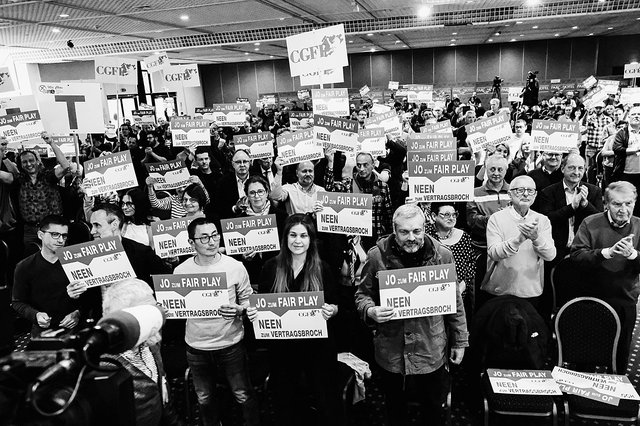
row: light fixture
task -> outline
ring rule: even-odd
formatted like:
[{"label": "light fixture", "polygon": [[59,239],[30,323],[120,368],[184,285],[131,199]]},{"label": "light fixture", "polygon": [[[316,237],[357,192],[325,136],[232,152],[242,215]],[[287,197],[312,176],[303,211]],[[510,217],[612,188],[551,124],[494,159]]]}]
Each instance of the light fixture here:
[{"label": "light fixture", "polygon": [[281,21],[286,20],[284,19],[286,18],[282,17],[278,19]]},{"label": "light fixture", "polygon": [[493,42],[493,39],[489,39],[486,41],[490,42]]},{"label": "light fixture", "polygon": [[51,32],[52,31],[54,33],[60,33],[60,29],[56,28],[52,28]]},{"label": "light fixture", "polygon": [[455,42],[457,40],[455,39],[451,39],[451,42]]},{"label": "light fixture", "polygon": [[431,8],[427,5],[422,5],[418,8],[417,13],[417,17],[420,19],[424,19],[428,18],[431,14]]},{"label": "light fixture", "polygon": [[274,56],[272,55],[270,55],[270,58],[274,58]]},{"label": "light fixture", "polygon": [[588,36],[592,36],[595,34],[593,33],[589,33]]},{"label": "light fixture", "polygon": [[517,20],[516,25],[522,24],[522,21],[518,21]]},{"label": "light fixture", "polygon": [[454,35],[454,36],[458,34],[457,32],[453,32],[452,35]]},{"label": "light fixture", "polygon": [[245,55],[249,55],[249,52],[244,52]]},{"label": "light fixture", "polygon": [[524,34],[521,34],[518,36],[523,37],[524,37]]},{"label": "light fixture", "polygon": [[450,43],[450,46],[456,46],[456,44],[454,43]]},{"label": "light fixture", "polygon": [[258,47],[254,48],[254,51],[259,51],[260,49],[261,48]]},{"label": "light fixture", "polygon": [[59,17],[64,18],[66,18],[70,16],[69,14],[63,13],[64,14],[60,14]]},{"label": "light fixture", "polygon": [[349,40],[348,43],[351,44],[353,43],[353,40]]},{"label": "light fixture", "polygon": [[526,6],[529,7],[534,7],[539,5],[540,4],[540,0],[527,0],[526,2]]},{"label": "light fixture", "polygon": [[189,16],[187,15],[181,15],[180,18],[182,21],[186,21],[189,20]]},{"label": "light fixture", "polygon": [[611,27],[606,28],[609,30],[613,30],[615,28]]},{"label": "light fixture", "polygon": [[502,35],[501,34],[501,32],[499,31],[493,34],[496,36]]},{"label": "light fixture", "polygon": [[572,29],[575,30],[579,28],[578,26],[573,26]]},{"label": "light fixture", "polygon": [[367,33],[368,38],[369,37],[371,37],[375,34],[371,33]]},{"label": "light fixture", "polygon": [[370,51],[371,52],[376,52],[376,49],[375,48],[371,48]]},{"label": "light fixture", "polygon": [[540,27],[536,25],[531,28],[533,29],[537,29]]},{"label": "light fixture", "polygon": [[402,42],[399,40],[397,40],[396,39],[395,44],[398,44]]},{"label": "light fixture", "polygon": [[254,46],[260,46],[260,42],[256,42],[255,41]]},{"label": "light fixture", "polygon": [[561,34],[557,33],[553,35],[556,37],[559,37],[560,35]]},{"label": "light fixture", "polygon": [[515,39],[511,39],[510,42],[514,42],[517,40]]}]

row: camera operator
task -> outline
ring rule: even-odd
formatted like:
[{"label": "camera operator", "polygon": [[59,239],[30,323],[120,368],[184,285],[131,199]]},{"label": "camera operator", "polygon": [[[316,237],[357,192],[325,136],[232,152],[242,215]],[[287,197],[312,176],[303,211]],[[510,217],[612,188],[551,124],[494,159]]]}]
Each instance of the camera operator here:
[{"label": "camera operator", "polygon": [[530,108],[534,106],[534,105],[538,105],[539,85],[537,78],[538,71],[529,71],[528,73],[527,80],[525,86],[522,91],[523,104]]}]

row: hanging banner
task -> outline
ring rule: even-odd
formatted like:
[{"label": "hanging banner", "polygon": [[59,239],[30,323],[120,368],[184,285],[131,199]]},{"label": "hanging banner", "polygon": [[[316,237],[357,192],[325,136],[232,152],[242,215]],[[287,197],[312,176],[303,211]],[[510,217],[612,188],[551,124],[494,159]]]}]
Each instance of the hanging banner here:
[{"label": "hanging banner", "polygon": [[355,153],[358,142],[358,131],[359,123],[356,121],[337,117],[333,117],[321,115],[314,115],[314,125],[313,130],[316,143],[321,143],[325,149],[333,149],[349,153]]},{"label": "hanging banner", "polygon": [[505,394],[528,395],[562,395],[560,388],[553,378],[550,370],[515,370],[493,369],[487,369],[487,374],[492,388],[495,393]]},{"label": "hanging banner", "polygon": [[120,237],[113,236],[57,249],[56,254],[70,283],[77,282],[85,283],[89,288],[109,284],[126,279],[136,277],[135,273],[122,245]]},{"label": "hanging banner", "polygon": [[324,152],[322,144],[316,142],[313,128],[311,128],[289,133],[285,133],[277,137],[278,152],[278,156],[283,162],[283,166],[300,163],[300,162],[320,159],[324,157]]},{"label": "hanging banner", "polygon": [[318,231],[322,232],[349,235],[353,235],[372,236],[372,208],[373,196],[370,194],[357,194],[328,192],[324,192],[317,197],[323,206],[323,210],[318,213]]},{"label": "hanging banner", "polygon": [[145,166],[151,178],[155,179],[154,190],[158,191],[165,190],[171,190],[188,186],[189,185],[191,176],[184,161],[179,159],[158,163],[145,163]]},{"label": "hanging banner", "polygon": [[289,111],[289,117],[290,127],[291,131],[296,131],[302,129],[308,128],[313,125],[313,111]]},{"label": "hanging banner", "polygon": [[324,71],[313,71],[305,73],[300,75],[300,85],[305,86],[320,85],[336,83],[344,83],[344,74],[343,69],[341,66],[340,68],[323,70]]},{"label": "hanging banner", "polygon": [[162,80],[164,88],[170,91],[176,91],[184,87],[200,87],[200,78],[197,64],[190,64],[188,65],[173,65],[163,69]]},{"label": "hanging banner", "polygon": [[139,125],[146,124],[156,124],[156,118],[154,110],[132,110],[131,112],[134,123]]},{"label": "hanging banner", "polygon": [[195,318],[222,318],[219,307],[229,304],[229,292],[226,272],[210,272],[212,273],[192,274],[152,275],[155,292],[156,300],[164,308],[167,319]]},{"label": "hanging banner", "polygon": [[380,300],[380,306],[394,308],[392,320],[453,314],[456,312],[456,294],[457,278],[454,264],[443,264],[437,265],[403,269],[383,270],[378,272]]},{"label": "hanging banner", "polygon": [[365,119],[365,128],[370,127],[383,127],[385,131],[385,134],[387,134],[394,138],[401,136],[402,130],[402,126],[398,115],[395,110],[389,110],[391,111],[384,112]]},{"label": "hanging banner", "polygon": [[222,234],[228,256],[250,252],[256,252],[256,253],[280,250],[280,246],[276,218],[276,214],[268,214],[270,215],[244,217],[231,219],[221,219]]},{"label": "hanging banner", "polygon": [[506,143],[512,138],[512,132],[509,119],[509,115],[505,113],[500,113],[489,118],[482,118],[472,123],[465,126],[467,137],[466,141],[474,153],[484,150],[489,146],[495,146],[500,143]]},{"label": "hanging banner", "polygon": [[387,140],[384,128],[380,127],[366,127],[368,128],[358,130],[358,141],[357,152],[365,152],[370,153],[373,157],[384,156],[386,155],[386,144]]},{"label": "hanging banner", "polygon": [[169,58],[166,52],[160,52],[159,54],[153,55],[148,57],[144,59],[144,63],[146,68],[149,73],[152,73],[167,69],[169,69],[171,66]]},{"label": "hanging banner", "polygon": [[103,83],[108,83],[120,85],[137,85],[137,69],[138,65],[136,60],[132,58],[127,58],[104,56],[96,56],[94,59],[94,65],[95,81]]},{"label": "hanging banner", "polygon": [[0,67],[0,93],[16,91],[17,89],[12,73],[11,69],[7,66],[3,67]]},{"label": "hanging banner", "polygon": [[0,135],[6,138],[8,143],[23,142],[21,141],[39,143],[43,142],[40,135],[44,130],[38,109],[0,116]]},{"label": "hanging banner", "polygon": [[324,301],[324,293],[321,291],[313,292],[254,294],[249,296],[250,305],[257,308],[257,318],[253,323],[254,330],[256,339],[293,339],[328,338],[327,323],[324,319],[321,312]]},{"label": "hanging banner", "polygon": [[233,136],[234,144],[236,150],[243,149],[247,150],[252,160],[274,157],[274,138],[272,132],[259,132],[257,133],[252,133]]},{"label": "hanging banner", "polygon": [[348,91],[345,87],[340,89],[312,89],[313,113],[323,115],[340,117],[349,116],[349,104]]},{"label": "hanging banner", "polygon": [[577,149],[580,143],[580,134],[579,123],[569,122],[559,122],[551,120],[542,120],[534,119],[532,125],[531,138],[532,136],[531,150],[557,152],[566,153],[573,149]]},{"label": "hanging banner", "polygon": [[86,133],[104,133],[105,123],[103,109],[103,92],[99,83],[44,83],[39,85],[36,97],[43,125],[49,133],[67,134],[71,132]]},{"label": "hanging banner", "polygon": [[290,73],[292,77],[319,70],[337,69],[348,65],[346,41],[343,24],[339,24],[287,37],[286,40],[290,69]]},{"label": "hanging banner", "polygon": [[208,120],[200,119],[192,119],[173,117],[170,123],[172,134],[173,147],[188,147],[192,145],[201,146],[210,146],[210,126]]},{"label": "hanging banner", "polygon": [[408,161],[409,190],[410,196],[416,200],[425,202],[442,201],[469,201],[473,200],[474,194],[474,176],[475,160],[469,160],[465,161],[456,161],[427,163]]},{"label": "hanging banner", "polygon": [[152,238],[155,253],[162,258],[167,258],[195,254],[194,250],[190,244],[188,235],[187,228],[192,219],[184,217],[182,218],[177,218],[160,221],[155,221],[151,223]]},{"label": "hanging banner", "polygon": [[91,197],[111,192],[139,186],[138,185],[130,151],[124,151],[85,161],[84,165],[85,177],[83,183],[88,186],[85,189],[87,197]]}]

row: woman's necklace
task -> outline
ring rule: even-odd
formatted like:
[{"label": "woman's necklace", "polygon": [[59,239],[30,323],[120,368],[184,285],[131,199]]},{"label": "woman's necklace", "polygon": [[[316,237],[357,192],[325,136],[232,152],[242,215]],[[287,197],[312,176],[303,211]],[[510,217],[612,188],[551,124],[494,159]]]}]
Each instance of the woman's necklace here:
[{"label": "woman's necklace", "polygon": [[442,237],[440,231],[437,232],[437,234],[441,241],[442,240],[448,240],[451,236],[453,232],[454,228],[452,228],[443,236]]}]

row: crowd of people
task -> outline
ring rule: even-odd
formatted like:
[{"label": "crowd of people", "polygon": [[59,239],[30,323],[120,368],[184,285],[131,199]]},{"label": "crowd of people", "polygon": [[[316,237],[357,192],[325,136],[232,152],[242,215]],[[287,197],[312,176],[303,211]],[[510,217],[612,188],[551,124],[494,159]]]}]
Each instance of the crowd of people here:
[{"label": "crowd of people", "polygon": [[[640,177],[640,106],[620,104],[616,95],[587,109],[573,92],[555,92],[551,98],[538,100],[537,85],[528,83],[522,102],[503,108],[500,98],[492,98],[486,111],[476,95],[466,103],[455,97],[442,105],[413,104],[399,98],[393,105],[403,126],[401,137],[387,136],[386,155],[376,157],[363,151],[353,157],[327,149],[325,158],[286,166],[277,155],[253,161],[247,151],[234,148],[234,135],[271,131],[275,139],[291,131],[289,113],[302,107],[264,107],[255,114],[248,110],[243,127],[210,127],[210,146],[172,147],[171,128],[163,119],[156,125],[122,123],[115,139],[91,133],[81,145],[78,158],[67,158],[46,132],[42,136],[56,157],[44,158],[30,149],[8,152],[6,139],[0,139],[0,237],[8,246],[14,311],[32,324],[32,336],[57,327],[75,330],[106,312],[135,303],[154,303],[152,275],[226,272],[230,302],[220,308],[221,318],[168,319],[160,344],[156,338],[119,356],[135,378],[138,425],[158,425],[166,397],[159,346],[168,340],[184,342],[203,425],[217,425],[223,415],[215,376],[222,377],[242,410],[245,425],[261,425],[259,402],[250,379],[247,347],[256,348],[251,323],[258,315],[249,302],[250,294],[323,291],[325,303],[320,311],[330,330],[328,339],[267,340],[259,343],[268,350],[269,379],[278,425],[309,424],[309,394],[318,424],[339,424],[343,421],[338,389],[337,353],[349,352],[371,363],[384,393],[389,425],[407,425],[407,401],[419,401],[431,424],[438,424],[440,409],[450,387],[450,369],[463,361],[475,315],[500,297],[513,296],[530,303],[547,322],[553,309],[549,279],[551,269],[565,258],[584,274],[584,285],[574,293],[602,298],[612,304],[623,320],[618,366],[626,366],[640,288],[637,277],[640,272],[640,220],[636,200]],[[476,158],[474,198],[467,202],[421,203],[408,199],[407,140],[423,126],[447,121],[457,141],[458,160]],[[381,271],[454,263],[457,277],[455,313],[408,319],[394,319],[394,307],[381,306],[379,275]],[[119,238],[138,278],[95,289],[67,278],[55,252],[63,246],[114,236]],[[315,228],[323,191],[372,195],[372,236],[319,233]],[[221,241],[220,219],[275,214],[281,241],[279,251],[228,256]],[[83,180],[83,161],[124,150],[130,152],[140,187],[90,198]],[[530,150],[532,119],[579,122],[581,139],[569,153]],[[162,259],[154,252],[150,229],[154,220],[188,217],[188,238],[196,255]],[[509,114],[513,134],[510,139],[475,156],[467,142],[466,125],[502,112]],[[144,165],[182,158],[192,175],[187,185],[172,191],[157,191]],[[373,101],[351,106],[350,118],[366,128],[365,120],[372,116]]]}]

